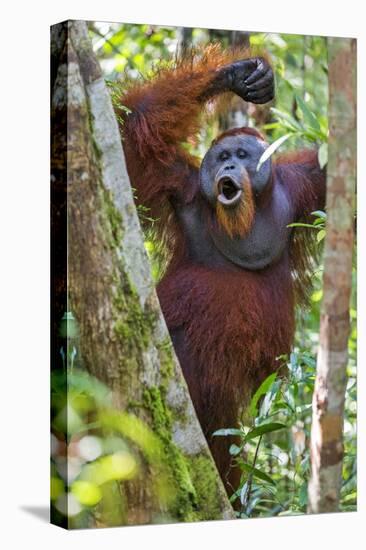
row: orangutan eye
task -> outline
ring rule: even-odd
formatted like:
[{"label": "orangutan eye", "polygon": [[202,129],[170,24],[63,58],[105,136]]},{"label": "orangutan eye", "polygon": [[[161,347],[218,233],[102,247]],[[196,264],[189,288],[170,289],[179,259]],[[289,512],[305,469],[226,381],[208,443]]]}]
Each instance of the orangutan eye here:
[{"label": "orangutan eye", "polygon": [[229,152],[225,150],[219,154],[218,159],[219,161],[223,161],[228,160],[231,156]]},{"label": "orangutan eye", "polygon": [[247,156],[247,152],[241,148],[237,150],[237,154],[238,158],[241,158],[242,159],[246,157]]}]

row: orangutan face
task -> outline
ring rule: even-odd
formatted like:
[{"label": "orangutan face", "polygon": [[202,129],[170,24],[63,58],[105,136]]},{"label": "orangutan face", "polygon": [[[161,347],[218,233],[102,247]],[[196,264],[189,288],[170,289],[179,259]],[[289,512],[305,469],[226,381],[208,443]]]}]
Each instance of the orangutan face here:
[{"label": "orangutan face", "polygon": [[255,197],[261,194],[271,179],[271,160],[267,160],[257,169],[259,160],[268,146],[268,144],[257,136],[244,134],[230,135],[216,141],[208,151],[203,159],[200,171],[200,188],[203,195],[216,210],[218,222],[230,236],[244,236],[249,230],[253,222],[255,206]]}]

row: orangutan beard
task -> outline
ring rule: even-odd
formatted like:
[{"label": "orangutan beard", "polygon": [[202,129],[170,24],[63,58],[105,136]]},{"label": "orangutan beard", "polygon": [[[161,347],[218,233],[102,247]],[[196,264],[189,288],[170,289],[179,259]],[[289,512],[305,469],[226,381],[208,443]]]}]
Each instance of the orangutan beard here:
[{"label": "orangutan beard", "polygon": [[240,203],[231,209],[223,206],[220,202],[217,202],[216,209],[216,217],[219,225],[227,234],[230,238],[239,237],[244,237],[250,230],[253,222],[255,210],[252,192],[249,180],[245,179],[243,183],[243,193],[241,197]]}]

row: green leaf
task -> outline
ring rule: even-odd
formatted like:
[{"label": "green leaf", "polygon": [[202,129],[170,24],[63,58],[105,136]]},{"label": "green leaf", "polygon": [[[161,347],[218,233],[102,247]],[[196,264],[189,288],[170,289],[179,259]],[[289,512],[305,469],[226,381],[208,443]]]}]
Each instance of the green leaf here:
[{"label": "green leaf", "polygon": [[324,220],[326,220],[327,215],[326,214],[325,212],[321,210],[319,210],[311,212],[311,215],[317,217],[315,218],[320,218]]},{"label": "green leaf", "polygon": [[98,486],[94,483],[89,481],[78,480],[73,483],[71,487],[71,491],[77,499],[82,505],[92,507],[96,505],[102,498],[102,493]]},{"label": "green leaf", "polygon": [[[267,417],[271,408],[273,401],[274,401],[281,386],[281,380],[276,380],[272,385],[270,389],[266,394],[261,404],[259,414],[263,417]],[[260,426],[261,422],[259,422]]]},{"label": "green leaf", "polygon": [[307,413],[311,412],[312,408],[312,404],[308,404],[306,405],[296,406],[296,413],[297,415],[301,415],[305,413],[307,414]]},{"label": "green leaf", "polygon": [[293,516],[299,515],[303,515],[303,512],[295,509],[289,509],[284,511],[283,511],[278,514],[278,517]]},{"label": "green leaf", "polygon": [[315,229],[313,228],[317,228],[313,226],[315,225],[305,223],[301,223],[295,222],[297,223],[292,223],[287,225],[287,227],[305,227]]},{"label": "green leaf", "polygon": [[257,416],[258,412],[258,408],[257,405],[260,398],[262,396],[267,393],[268,390],[271,386],[275,380],[277,376],[277,373],[273,373],[264,380],[263,382],[256,391],[251,400],[249,410],[249,411],[252,417]]},{"label": "green leaf", "polygon": [[328,144],[326,143],[322,143],[319,148],[318,153],[318,159],[321,170],[322,169],[324,168],[328,161]]},{"label": "green leaf", "polygon": [[[240,491],[239,496],[241,504],[244,505],[245,500],[247,491],[248,489],[248,482],[246,481],[243,485]],[[242,464],[245,464],[243,461]]]},{"label": "green leaf", "polygon": [[346,495],[342,498],[342,504],[345,504],[351,501],[352,502],[356,502],[357,498],[357,493],[358,492],[354,491]]},{"label": "green leaf", "polygon": [[289,404],[285,401],[280,401],[274,405],[274,413],[282,411],[288,416],[288,412],[290,412],[292,414],[294,411]]},{"label": "green leaf", "polygon": [[312,129],[314,129],[319,132],[321,129],[319,122],[316,117],[314,113],[310,110],[302,98],[295,94],[295,98],[298,105],[303,114],[304,120],[310,127]]},{"label": "green leaf", "polygon": [[245,462],[241,460],[238,462],[241,468],[254,476],[267,482],[276,487],[276,483],[265,473]]},{"label": "green leaf", "polygon": [[296,404],[295,401],[295,386],[297,389],[297,385],[296,384],[294,385],[289,385],[284,394],[284,397],[287,403],[293,412],[294,411],[295,411]]},{"label": "green leaf", "polygon": [[306,355],[304,354],[303,353],[301,358],[303,363],[309,367],[313,369],[317,368],[316,367],[316,362],[314,358]]},{"label": "green leaf", "polygon": [[154,463],[159,462],[162,451],[161,443],[156,434],[139,418],[132,414],[112,409],[105,409],[99,413],[98,418],[101,423],[103,429],[118,432],[123,436],[135,443],[144,453],[149,461]]},{"label": "green leaf", "polygon": [[51,500],[55,501],[58,497],[64,493],[64,483],[60,478],[52,477],[51,478],[51,483],[50,496]]},{"label": "green leaf", "polygon": [[261,156],[258,162],[256,170],[258,172],[260,168],[263,164],[287,139],[293,135],[293,134],[289,133],[282,136],[272,143],[264,152]]},{"label": "green leaf", "polygon": [[326,233],[327,232],[323,229],[319,231],[317,235],[317,242],[320,243],[325,237]]},{"label": "green leaf", "polygon": [[275,108],[271,108],[271,110],[277,117],[279,119],[283,122],[286,122],[288,126],[289,127],[296,131],[302,131],[302,128],[300,124],[290,115]]},{"label": "green leaf", "polygon": [[266,423],[252,429],[245,435],[244,440],[248,441],[262,435],[266,433],[277,431],[284,428],[288,428],[285,424],[281,423]]},{"label": "green leaf", "polygon": [[214,432],[213,435],[216,436],[228,436],[232,435],[237,436],[243,436],[243,432],[239,429],[232,429],[229,428],[225,429],[220,429]]},{"label": "green leaf", "polygon": [[229,449],[229,452],[231,456],[236,456],[241,452],[242,448],[234,444],[232,444]]},{"label": "green leaf", "polygon": [[322,133],[321,133],[309,128],[304,131],[303,131],[302,135],[308,139],[309,141],[314,142],[324,141],[325,139]]},{"label": "green leaf", "polygon": [[269,123],[262,126],[262,129],[265,130],[269,130],[276,129],[281,127],[281,124],[279,122],[275,122],[273,123]]}]

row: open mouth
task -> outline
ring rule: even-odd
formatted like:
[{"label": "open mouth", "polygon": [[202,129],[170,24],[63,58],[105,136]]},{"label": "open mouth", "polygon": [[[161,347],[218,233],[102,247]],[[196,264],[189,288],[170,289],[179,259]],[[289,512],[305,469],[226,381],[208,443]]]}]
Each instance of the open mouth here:
[{"label": "open mouth", "polygon": [[241,186],[228,176],[225,176],[219,180],[218,185],[218,201],[225,206],[233,206],[239,203],[241,198],[242,192]]}]

